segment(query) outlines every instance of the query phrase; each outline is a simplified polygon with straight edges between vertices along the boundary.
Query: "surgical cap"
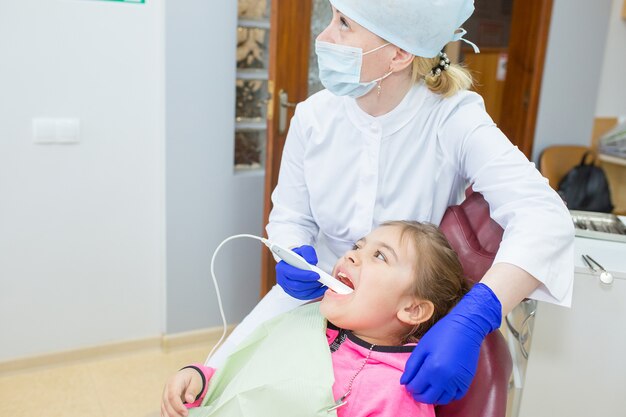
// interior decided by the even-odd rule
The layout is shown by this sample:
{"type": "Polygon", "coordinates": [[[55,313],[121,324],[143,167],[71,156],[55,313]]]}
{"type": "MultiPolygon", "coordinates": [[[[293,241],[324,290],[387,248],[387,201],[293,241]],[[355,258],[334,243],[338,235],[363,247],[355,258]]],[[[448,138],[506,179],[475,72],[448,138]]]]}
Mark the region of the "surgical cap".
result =
{"type": "Polygon", "coordinates": [[[333,6],[339,11],[365,28],[389,42],[415,55],[428,58],[435,57],[445,46],[449,42],[461,39],[465,32],[455,33],[460,27],[472,14],[474,10],[474,0],[330,0],[333,6]]]}

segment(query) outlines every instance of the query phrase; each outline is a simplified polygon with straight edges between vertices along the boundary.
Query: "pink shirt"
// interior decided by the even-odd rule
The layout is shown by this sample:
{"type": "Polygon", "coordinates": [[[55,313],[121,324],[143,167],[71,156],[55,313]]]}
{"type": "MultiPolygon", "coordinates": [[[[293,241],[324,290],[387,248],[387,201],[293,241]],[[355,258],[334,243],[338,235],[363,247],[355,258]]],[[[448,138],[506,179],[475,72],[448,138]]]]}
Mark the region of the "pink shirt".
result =
{"type": "MultiPolygon", "coordinates": [[[[351,394],[346,398],[347,403],[337,409],[337,417],[364,417],[368,416],[387,417],[400,417],[404,416],[419,417],[435,417],[434,406],[429,404],[417,403],[399,382],[406,363],[415,345],[411,344],[402,346],[375,346],[366,364],[353,380],[351,394]]],[[[345,394],[349,387],[349,383],[363,363],[369,352],[370,344],[361,340],[348,331],[337,329],[329,323],[326,333],[328,342],[330,347],[335,379],[333,390],[334,398],[338,399],[345,394]]]]}
{"type": "MultiPolygon", "coordinates": [[[[346,398],[347,403],[337,409],[337,417],[401,417],[405,416],[416,417],[435,417],[433,405],[415,402],[411,396],[399,382],[406,363],[415,345],[410,344],[402,346],[375,346],[366,364],[354,379],[350,395],[346,398]]],[[[355,336],[351,332],[338,329],[329,322],[326,333],[330,349],[335,380],[333,387],[334,398],[339,399],[347,392],[349,383],[361,366],[368,354],[371,345],[355,336]]],[[[207,382],[198,400],[185,405],[189,408],[200,406],[207,391],[209,381],[215,370],[199,364],[194,364],[203,373],[207,382]]]]}

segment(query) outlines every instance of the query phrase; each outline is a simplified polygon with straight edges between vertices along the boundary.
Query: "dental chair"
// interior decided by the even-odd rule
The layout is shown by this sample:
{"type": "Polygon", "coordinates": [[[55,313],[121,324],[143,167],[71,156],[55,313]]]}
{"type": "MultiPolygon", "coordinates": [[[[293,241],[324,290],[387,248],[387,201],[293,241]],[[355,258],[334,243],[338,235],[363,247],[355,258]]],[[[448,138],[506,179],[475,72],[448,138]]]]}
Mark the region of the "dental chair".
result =
{"type": "MultiPolygon", "coordinates": [[[[477,283],[492,264],[502,238],[503,230],[490,216],[489,207],[481,194],[473,192],[470,186],[466,192],[466,199],[459,205],[449,207],[443,217],[440,228],[459,257],[466,277],[472,283],[477,283]]],[[[485,338],[481,347],[476,374],[466,395],[459,400],[436,408],[436,417],[504,417],[506,413],[509,381],[512,369],[512,359],[506,342],[500,331],[494,331],[485,338]]]]}

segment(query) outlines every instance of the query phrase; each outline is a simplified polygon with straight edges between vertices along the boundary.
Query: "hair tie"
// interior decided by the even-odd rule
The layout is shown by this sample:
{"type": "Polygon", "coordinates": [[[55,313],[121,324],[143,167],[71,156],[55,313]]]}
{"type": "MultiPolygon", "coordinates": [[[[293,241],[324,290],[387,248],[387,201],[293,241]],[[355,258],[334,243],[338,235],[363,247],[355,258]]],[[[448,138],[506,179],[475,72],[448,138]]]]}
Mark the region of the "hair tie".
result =
{"type": "Polygon", "coordinates": [[[442,71],[448,70],[450,66],[450,61],[447,55],[447,54],[442,51],[439,55],[440,60],[438,65],[432,68],[430,75],[434,77],[437,77],[441,75],[442,71]]]}

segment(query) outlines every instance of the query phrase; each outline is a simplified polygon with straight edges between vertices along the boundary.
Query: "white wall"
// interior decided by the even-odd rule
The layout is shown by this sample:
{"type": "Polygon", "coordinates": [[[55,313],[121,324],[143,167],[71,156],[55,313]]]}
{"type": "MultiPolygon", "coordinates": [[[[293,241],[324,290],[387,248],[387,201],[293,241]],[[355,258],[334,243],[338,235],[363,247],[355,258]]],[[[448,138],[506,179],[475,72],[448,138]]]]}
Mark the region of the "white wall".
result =
{"type": "Polygon", "coordinates": [[[150,0],[144,5],[82,0],[0,0],[0,339],[0,360],[111,342],[160,335],[163,326],[164,300],[164,200],[163,45],[162,0],[150,0]],[[31,119],[35,117],[75,117],[81,120],[81,143],[76,145],[37,145],[32,142],[31,119]]]}
{"type": "MultiPolygon", "coordinates": [[[[263,174],[237,175],[233,171],[237,2],[216,3],[199,0],[148,0],[145,5],[85,0],[0,0],[0,336],[0,361],[111,342],[145,338],[221,324],[209,271],[211,254],[222,239],[236,233],[262,234],[263,174]],[[74,145],[37,145],[32,141],[31,120],[37,117],[73,117],[81,120],[81,143],[74,145]]],[[[238,322],[258,302],[261,245],[252,241],[233,241],[221,251],[216,268],[229,323],[238,322]]]]}
{"type": "Polygon", "coordinates": [[[626,19],[622,18],[622,11],[624,0],[613,0],[609,24],[608,25],[608,36],[606,44],[605,53],[601,73],[601,79],[598,100],[596,108],[596,115],[599,117],[613,117],[626,116],[626,19]]]}
{"type": "MultiPolygon", "coordinates": [[[[167,334],[221,324],[210,272],[210,262],[213,251],[224,238],[237,233],[262,234],[263,175],[238,175],[234,173],[234,139],[237,1],[215,3],[204,0],[173,0],[166,4],[166,52],[167,138],[166,142],[167,220],[167,334]]],[[[258,300],[260,287],[260,265],[261,243],[249,240],[235,240],[225,245],[216,260],[216,273],[229,323],[239,322],[258,300]]]]}
{"type": "Polygon", "coordinates": [[[607,37],[607,30],[611,8],[611,0],[554,0],[552,16],[535,135],[533,154],[533,160],[537,161],[542,150],[548,146],[558,144],[573,144],[588,145],[591,138],[601,74],[601,69],[607,37]]]}

